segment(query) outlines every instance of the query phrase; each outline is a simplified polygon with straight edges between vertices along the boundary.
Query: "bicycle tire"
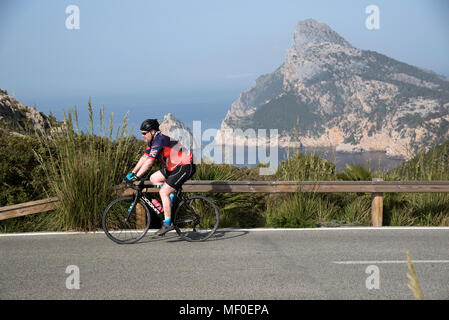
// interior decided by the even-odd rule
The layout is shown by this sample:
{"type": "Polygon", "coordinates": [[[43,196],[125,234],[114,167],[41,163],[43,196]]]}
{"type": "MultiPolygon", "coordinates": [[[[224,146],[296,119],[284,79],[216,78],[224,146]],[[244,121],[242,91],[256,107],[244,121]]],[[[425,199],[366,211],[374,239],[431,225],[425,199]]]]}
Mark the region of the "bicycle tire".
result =
{"type": "Polygon", "coordinates": [[[129,216],[129,220],[125,221],[125,217],[128,216],[128,211],[134,200],[134,196],[124,196],[126,197],[121,197],[114,200],[107,206],[103,214],[102,221],[102,226],[105,233],[111,240],[119,244],[131,244],[136,242],[143,238],[149,229],[151,218],[147,207],[142,199],[139,199],[138,204],[135,205],[129,216]],[[136,212],[138,205],[142,206],[144,209],[144,222],[142,217],[139,218],[136,212]]]}
{"type": "Polygon", "coordinates": [[[213,201],[206,197],[200,196],[192,196],[182,200],[177,207],[175,213],[174,226],[176,231],[181,238],[193,242],[204,241],[210,238],[214,234],[218,227],[219,223],[219,210],[213,201]]]}

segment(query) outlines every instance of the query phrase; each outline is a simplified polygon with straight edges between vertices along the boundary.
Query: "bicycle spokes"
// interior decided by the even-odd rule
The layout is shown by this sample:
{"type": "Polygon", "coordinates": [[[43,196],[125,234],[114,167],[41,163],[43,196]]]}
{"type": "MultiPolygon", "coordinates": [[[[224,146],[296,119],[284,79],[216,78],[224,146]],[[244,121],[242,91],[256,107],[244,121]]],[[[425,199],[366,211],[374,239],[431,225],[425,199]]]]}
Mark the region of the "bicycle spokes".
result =
{"type": "Polygon", "coordinates": [[[106,209],[103,216],[103,228],[110,239],[118,243],[134,243],[143,237],[148,229],[150,222],[150,218],[148,210],[145,206],[131,197],[123,197],[113,201],[106,209]]]}
{"type": "Polygon", "coordinates": [[[186,199],[182,202],[180,204],[176,211],[175,218],[175,226],[178,233],[182,237],[190,241],[201,241],[210,237],[215,231],[218,226],[218,210],[211,200],[207,198],[199,196],[194,196],[186,199]]]}

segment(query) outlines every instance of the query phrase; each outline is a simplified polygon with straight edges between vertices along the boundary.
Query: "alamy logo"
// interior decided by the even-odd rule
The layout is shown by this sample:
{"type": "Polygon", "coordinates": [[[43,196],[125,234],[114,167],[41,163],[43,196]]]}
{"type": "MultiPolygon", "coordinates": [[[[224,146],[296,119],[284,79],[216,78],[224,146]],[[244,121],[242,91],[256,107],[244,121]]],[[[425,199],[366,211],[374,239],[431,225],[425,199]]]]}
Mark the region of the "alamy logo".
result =
{"type": "Polygon", "coordinates": [[[80,11],[78,6],[74,5],[70,5],[66,7],[65,13],[70,15],[66,18],[65,25],[68,30],[79,29],[80,29],[80,11]]]}
{"type": "Polygon", "coordinates": [[[369,275],[365,282],[366,288],[369,290],[376,289],[380,289],[380,272],[379,268],[375,265],[370,265],[366,268],[365,273],[369,275]]]}
{"type": "Polygon", "coordinates": [[[370,5],[365,8],[365,13],[370,15],[366,18],[365,23],[365,25],[368,30],[376,30],[380,29],[380,17],[379,13],[380,11],[378,6],[376,5],[370,5]]]}
{"type": "Polygon", "coordinates": [[[76,289],[76,290],[80,289],[80,271],[78,266],[74,265],[70,265],[66,267],[65,273],[70,275],[66,278],[66,288],[70,290],[76,289]]]}
{"type": "MultiPolygon", "coordinates": [[[[260,163],[267,166],[259,168],[259,175],[270,175],[277,171],[279,161],[278,157],[279,135],[277,129],[270,129],[268,134],[267,129],[253,129],[249,128],[245,130],[239,129],[228,129],[220,130],[213,128],[206,129],[203,133],[201,126],[201,121],[193,121],[193,131],[191,135],[186,129],[178,128],[170,132],[170,138],[177,141],[182,141],[182,145],[187,149],[192,151],[195,164],[199,164],[203,161],[216,164],[243,164],[254,165],[260,163]]],[[[172,149],[171,158],[176,159],[178,150],[172,149]]]]}

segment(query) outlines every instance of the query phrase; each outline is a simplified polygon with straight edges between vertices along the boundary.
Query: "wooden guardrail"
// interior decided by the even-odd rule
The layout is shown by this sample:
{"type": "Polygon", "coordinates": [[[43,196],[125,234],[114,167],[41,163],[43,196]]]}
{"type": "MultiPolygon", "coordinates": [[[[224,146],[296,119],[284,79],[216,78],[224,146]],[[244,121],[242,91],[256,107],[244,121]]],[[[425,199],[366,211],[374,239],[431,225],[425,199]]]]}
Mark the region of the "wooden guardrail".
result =
{"type": "MultiPolygon", "coordinates": [[[[382,181],[378,179],[373,179],[373,181],[213,181],[189,180],[183,186],[183,192],[216,192],[221,193],[234,192],[253,193],[251,192],[266,193],[301,192],[309,192],[332,193],[336,192],[365,193],[372,193],[372,226],[382,226],[383,212],[383,194],[392,192],[417,193],[422,193],[449,192],[449,181],[382,181]]],[[[49,211],[58,207],[60,201],[56,198],[50,198],[0,208],[0,220],[18,217],[26,215],[49,211]]],[[[143,192],[158,192],[160,189],[152,188],[146,188],[143,192]]],[[[132,194],[135,190],[127,189],[122,194],[132,194]]],[[[145,185],[151,185],[150,181],[146,181],[145,185]]],[[[120,189],[120,185],[115,188],[120,189]]]]}
{"type": "Polygon", "coordinates": [[[56,209],[59,205],[59,200],[56,196],[52,198],[50,198],[34,201],[13,205],[8,206],[0,207],[0,220],[2,220],[38,213],[49,211],[56,209]]]}

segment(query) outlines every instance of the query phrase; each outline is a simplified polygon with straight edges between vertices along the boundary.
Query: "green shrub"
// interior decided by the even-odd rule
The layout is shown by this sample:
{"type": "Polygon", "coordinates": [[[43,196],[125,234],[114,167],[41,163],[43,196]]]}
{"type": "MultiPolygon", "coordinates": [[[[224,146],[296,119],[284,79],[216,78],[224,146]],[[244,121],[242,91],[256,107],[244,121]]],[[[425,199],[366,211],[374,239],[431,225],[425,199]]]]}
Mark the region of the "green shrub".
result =
{"type": "Polygon", "coordinates": [[[290,228],[298,228],[315,227],[319,221],[328,221],[332,219],[337,215],[338,209],[335,205],[326,199],[315,194],[305,193],[296,193],[292,194],[279,196],[268,203],[266,212],[264,214],[266,227],[273,227],[277,228],[281,227],[290,228]]]}
{"type": "Polygon", "coordinates": [[[354,224],[358,224],[368,226],[371,224],[371,194],[363,194],[356,196],[352,195],[352,201],[348,202],[343,208],[343,214],[340,218],[343,222],[354,224]]]}
{"type": "Polygon", "coordinates": [[[298,152],[296,152],[292,155],[288,155],[287,160],[281,161],[278,169],[275,175],[276,180],[296,181],[331,180],[336,180],[336,175],[335,164],[327,160],[322,159],[320,156],[313,153],[309,155],[298,152]]]}
{"type": "Polygon", "coordinates": [[[100,128],[101,136],[95,135],[93,129],[93,119],[91,103],[89,99],[90,129],[88,133],[81,132],[78,126],[76,109],[70,112],[65,118],[67,129],[55,131],[50,135],[41,135],[40,144],[48,151],[51,156],[47,161],[40,154],[36,153],[45,171],[50,194],[59,198],[61,203],[60,207],[56,210],[57,214],[49,227],[61,230],[81,230],[86,231],[100,229],[102,214],[107,204],[116,196],[112,191],[112,187],[121,182],[121,175],[127,172],[138,156],[139,144],[134,137],[128,136],[126,132],[127,116],[125,116],[121,127],[117,128],[115,136],[113,138],[113,119],[111,114],[108,130],[106,133],[104,119],[104,108],[100,112],[100,128]],[[49,151],[54,149],[54,155],[49,151]]]}
{"type": "Polygon", "coordinates": [[[14,136],[3,130],[0,130],[0,163],[0,206],[10,205],[29,201],[36,200],[43,196],[46,185],[43,178],[44,174],[33,152],[39,149],[39,144],[35,136],[14,136]]]}
{"type": "Polygon", "coordinates": [[[449,180],[449,140],[441,144],[433,146],[429,151],[422,150],[413,158],[405,162],[397,168],[390,171],[388,176],[403,180],[449,180]]]}
{"type": "Polygon", "coordinates": [[[337,174],[337,178],[340,180],[349,181],[371,181],[373,176],[371,169],[365,166],[361,165],[357,166],[352,164],[346,164],[346,169],[337,174]]]}

